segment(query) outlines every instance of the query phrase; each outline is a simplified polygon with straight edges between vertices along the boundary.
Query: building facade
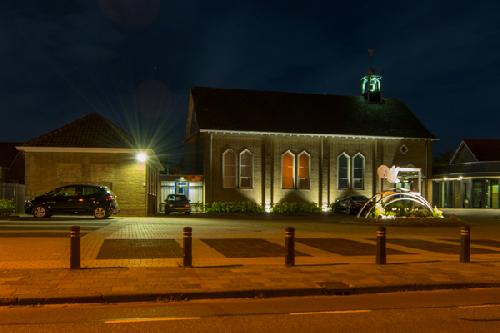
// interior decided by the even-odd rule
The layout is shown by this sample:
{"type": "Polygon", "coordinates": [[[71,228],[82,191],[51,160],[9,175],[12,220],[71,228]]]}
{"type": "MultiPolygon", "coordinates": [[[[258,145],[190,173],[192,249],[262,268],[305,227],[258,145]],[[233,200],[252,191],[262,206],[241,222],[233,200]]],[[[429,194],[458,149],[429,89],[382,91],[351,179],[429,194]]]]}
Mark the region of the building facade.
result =
{"type": "Polygon", "coordinates": [[[121,214],[140,215],[150,215],[157,212],[159,188],[159,172],[162,168],[153,151],[134,148],[131,140],[127,133],[107,119],[98,114],[94,113],[86,116],[54,131],[29,141],[17,147],[25,156],[25,172],[26,196],[30,198],[47,192],[57,187],[72,184],[92,184],[108,186],[116,195],[121,209],[121,214]],[[143,158],[137,159],[139,152],[143,158]]]}
{"type": "Polygon", "coordinates": [[[312,202],[325,209],[338,198],[352,194],[359,194],[370,197],[377,192],[394,186],[378,179],[377,169],[380,165],[419,168],[423,177],[420,185],[415,175],[407,175],[398,186],[416,189],[421,188],[425,195],[429,195],[429,179],[431,171],[432,142],[435,138],[418,120],[404,104],[396,100],[382,99],[380,93],[356,97],[348,96],[304,94],[204,88],[193,88],[190,93],[189,110],[186,130],[189,162],[195,169],[191,171],[204,175],[204,202],[252,200],[267,207],[283,201],[296,202],[312,202]]]}
{"type": "Polygon", "coordinates": [[[447,166],[435,167],[433,181],[433,204],[438,207],[443,208],[500,208],[500,140],[496,139],[464,139],[459,145],[447,166]]]}

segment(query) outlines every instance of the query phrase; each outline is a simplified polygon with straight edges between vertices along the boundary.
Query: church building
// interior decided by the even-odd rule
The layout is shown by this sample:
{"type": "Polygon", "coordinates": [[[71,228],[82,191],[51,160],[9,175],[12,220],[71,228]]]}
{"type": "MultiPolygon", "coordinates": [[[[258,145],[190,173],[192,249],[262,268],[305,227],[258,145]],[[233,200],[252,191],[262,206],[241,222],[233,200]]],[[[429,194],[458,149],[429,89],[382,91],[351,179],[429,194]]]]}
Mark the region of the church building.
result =
{"type": "Polygon", "coordinates": [[[428,131],[405,104],[398,100],[382,97],[381,81],[382,77],[371,71],[361,79],[361,96],[344,96],[329,94],[312,94],[196,87],[190,90],[186,134],[188,165],[195,167],[191,172],[202,175],[204,180],[204,202],[251,200],[268,208],[281,201],[302,202],[312,202],[325,209],[335,200],[344,196],[358,194],[370,197],[380,190],[395,187],[377,177],[377,168],[382,165],[410,168],[420,172],[400,176],[401,182],[395,186],[421,191],[429,200],[433,134],[428,131]]]}

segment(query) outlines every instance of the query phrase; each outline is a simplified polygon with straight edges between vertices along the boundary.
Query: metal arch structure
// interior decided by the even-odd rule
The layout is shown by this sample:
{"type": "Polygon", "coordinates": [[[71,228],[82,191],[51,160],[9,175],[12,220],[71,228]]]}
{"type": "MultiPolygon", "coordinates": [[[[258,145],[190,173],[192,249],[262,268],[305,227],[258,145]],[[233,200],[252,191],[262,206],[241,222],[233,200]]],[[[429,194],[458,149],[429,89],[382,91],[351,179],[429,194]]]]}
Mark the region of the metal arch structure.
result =
{"type": "Polygon", "coordinates": [[[430,203],[418,192],[413,192],[403,189],[399,189],[397,193],[395,189],[389,190],[387,195],[384,195],[384,193],[377,193],[365,203],[359,212],[357,216],[359,218],[363,216],[364,218],[368,218],[372,212],[377,206],[377,204],[381,205],[384,207],[399,201],[407,201],[411,202],[416,203],[429,210],[429,211],[432,216],[433,209],[430,203]]]}

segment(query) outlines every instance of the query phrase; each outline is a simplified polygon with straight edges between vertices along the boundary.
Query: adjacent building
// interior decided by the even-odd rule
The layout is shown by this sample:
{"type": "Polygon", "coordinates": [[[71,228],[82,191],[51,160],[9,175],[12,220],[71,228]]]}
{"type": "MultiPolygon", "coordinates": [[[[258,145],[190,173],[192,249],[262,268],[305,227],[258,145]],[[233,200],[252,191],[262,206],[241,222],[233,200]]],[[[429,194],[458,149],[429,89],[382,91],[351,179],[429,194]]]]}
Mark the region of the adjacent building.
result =
{"type": "Polygon", "coordinates": [[[130,135],[118,126],[98,113],[92,113],[51,132],[43,135],[16,147],[25,154],[25,174],[26,194],[27,198],[39,195],[62,185],[80,183],[106,185],[117,195],[122,214],[141,215],[150,215],[157,212],[159,187],[159,172],[163,169],[152,149],[143,149],[136,147],[130,135]]]}
{"type": "Polygon", "coordinates": [[[395,186],[379,180],[376,170],[381,164],[410,168],[419,172],[400,175],[401,182],[397,186],[416,190],[421,189],[424,195],[430,196],[430,178],[432,170],[432,143],[436,137],[427,130],[404,103],[395,99],[381,98],[380,76],[370,73],[361,80],[362,96],[344,96],[325,94],[311,94],[195,87],[190,90],[186,135],[188,165],[192,166],[191,172],[202,175],[204,180],[204,202],[252,200],[267,207],[282,201],[313,202],[325,208],[336,199],[351,194],[360,194],[369,197],[381,189],[395,186]]]}
{"type": "Polygon", "coordinates": [[[448,165],[435,168],[434,172],[433,189],[433,204],[442,208],[500,208],[500,199],[499,195],[500,179],[500,139],[463,139],[459,145],[451,159],[448,165]]]}
{"type": "Polygon", "coordinates": [[[25,193],[24,178],[24,161],[23,154],[19,152],[16,148],[19,144],[10,142],[0,142],[0,199],[12,200],[15,205],[15,212],[24,212],[25,193]]]}

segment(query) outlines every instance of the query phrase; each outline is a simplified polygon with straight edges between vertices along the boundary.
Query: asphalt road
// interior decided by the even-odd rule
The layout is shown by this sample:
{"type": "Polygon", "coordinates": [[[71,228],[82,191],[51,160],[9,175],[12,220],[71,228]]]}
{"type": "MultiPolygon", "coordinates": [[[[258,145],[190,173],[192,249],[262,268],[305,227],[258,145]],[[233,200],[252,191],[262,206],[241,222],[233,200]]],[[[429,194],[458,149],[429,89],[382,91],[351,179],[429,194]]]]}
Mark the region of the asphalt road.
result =
{"type": "Polygon", "coordinates": [[[419,332],[500,332],[500,289],[475,289],[471,290],[420,292],[324,297],[261,299],[216,300],[162,303],[138,303],[99,305],[79,305],[0,308],[0,332],[265,332],[402,332],[406,333],[419,332]]]}

